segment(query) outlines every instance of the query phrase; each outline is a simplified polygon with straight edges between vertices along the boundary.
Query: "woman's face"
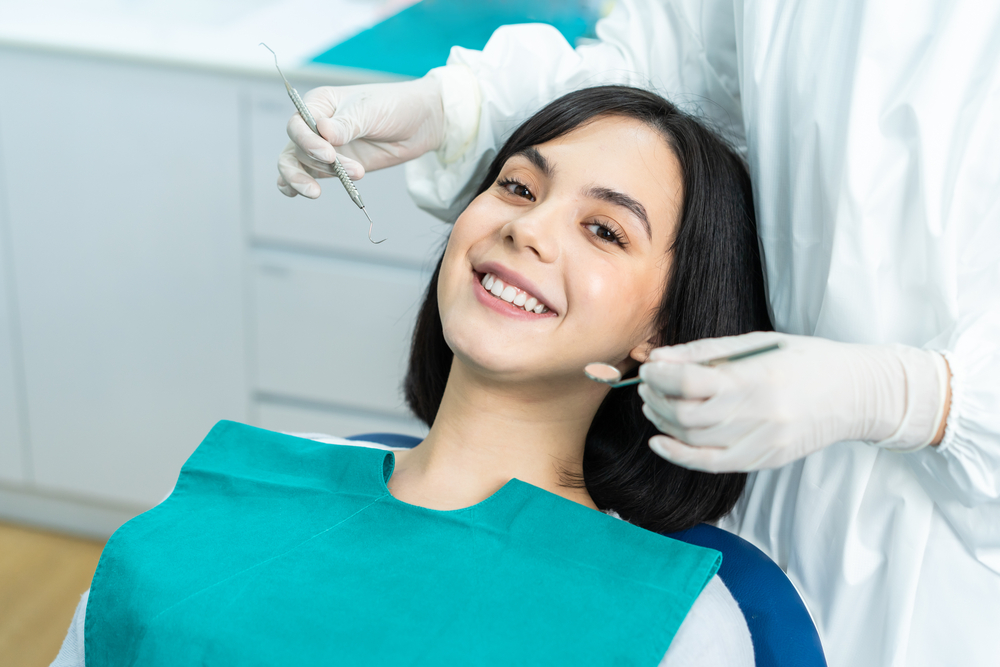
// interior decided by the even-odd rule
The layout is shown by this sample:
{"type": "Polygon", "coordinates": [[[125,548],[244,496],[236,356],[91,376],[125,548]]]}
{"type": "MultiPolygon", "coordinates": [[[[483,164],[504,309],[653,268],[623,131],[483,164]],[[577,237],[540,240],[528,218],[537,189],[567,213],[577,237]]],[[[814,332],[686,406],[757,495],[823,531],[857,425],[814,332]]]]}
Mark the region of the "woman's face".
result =
{"type": "Polygon", "coordinates": [[[653,332],[653,320],[662,298],[670,261],[667,254],[682,208],[681,168],[662,135],[639,121],[618,117],[601,117],[559,138],[516,154],[504,165],[496,182],[468,206],[455,223],[444,257],[438,284],[439,307],[445,339],[459,360],[487,376],[504,381],[585,382],[582,366],[594,360],[612,363],[624,370],[645,358],[653,332]]]}

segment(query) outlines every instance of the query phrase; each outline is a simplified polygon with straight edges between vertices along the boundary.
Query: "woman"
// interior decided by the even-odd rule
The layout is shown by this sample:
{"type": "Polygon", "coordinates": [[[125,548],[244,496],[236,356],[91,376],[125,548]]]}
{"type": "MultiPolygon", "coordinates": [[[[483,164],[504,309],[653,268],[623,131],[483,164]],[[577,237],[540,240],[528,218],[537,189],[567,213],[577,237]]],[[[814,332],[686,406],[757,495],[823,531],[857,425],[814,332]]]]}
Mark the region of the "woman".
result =
{"type": "Polygon", "coordinates": [[[436,664],[532,662],[550,664],[752,665],[752,645],[739,609],[716,576],[718,554],[655,534],[718,519],[731,509],[746,482],[743,474],[712,475],[674,467],[645,446],[653,432],[634,388],[613,390],[585,379],[581,368],[596,359],[632,373],[655,346],[769,328],[748,174],[739,157],[709,131],[655,94],[622,87],[601,87],[566,95],[525,122],[499,152],[477,195],[457,220],[418,315],[406,384],[407,402],[431,430],[419,447],[389,454],[370,448],[327,446],[234,424],[220,423],[188,461],[169,500],[123,527],[110,541],[57,664],[71,664],[85,614],[85,654],[93,664],[275,663],[436,664]]]}
{"type": "Polygon", "coordinates": [[[297,116],[288,121],[291,142],[279,159],[279,188],[287,195],[319,196],[319,182],[337,153],[353,176],[406,161],[410,191],[422,207],[452,220],[511,127],[543,104],[579,86],[637,81],[704,110],[748,156],[773,318],[786,349],[710,375],[697,392],[677,392],[677,378],[701,370],[688,361],[760,344],[750,339],[708,341],[655,354],[646,379],[649,412],[666,435],[651,442],[666,458],[685,467],[718,471],[757,470],[724,526],[760,547],[785,569],[811,609],[832,665],[893,664],[922,667],[950,664],[994,666],[1000,653],[1000,532],[1000,311],[1000,122],[1000,3],[950,0],[823,2],[807,0],[618,0],[596,29],[598,42],[573,48],[555,28],[540,24],[501,26],[482,51],[453,47],[447,65],[418,80],[392,84],[317,88],[306,96],[323,138],[316,137],[297,116]]]}

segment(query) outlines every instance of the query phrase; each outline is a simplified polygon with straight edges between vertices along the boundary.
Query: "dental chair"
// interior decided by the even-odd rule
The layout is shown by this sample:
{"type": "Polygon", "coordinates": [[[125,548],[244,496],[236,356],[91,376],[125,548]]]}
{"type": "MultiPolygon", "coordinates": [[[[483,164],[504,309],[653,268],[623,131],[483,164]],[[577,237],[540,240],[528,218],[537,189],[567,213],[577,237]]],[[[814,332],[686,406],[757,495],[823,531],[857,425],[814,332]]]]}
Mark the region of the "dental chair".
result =
{"type": "MultiPolygon", "coordinates": [[[[756,667],[826,667],[825,657],[817,631],[805,606],[794,587],[781,569],[761,551],[740,537],[708,524],[700,524],[687,530],[666,535],[671,538],[699,546],[715,549],[724,555],[718,574],[738,603],[748,625],[754,646],[756,667]]],[[[370,433],[350,437],[349,440],[372,442],[395,448],[412,448],[422,440],[412,436],[388,433],[370,433]]]]}

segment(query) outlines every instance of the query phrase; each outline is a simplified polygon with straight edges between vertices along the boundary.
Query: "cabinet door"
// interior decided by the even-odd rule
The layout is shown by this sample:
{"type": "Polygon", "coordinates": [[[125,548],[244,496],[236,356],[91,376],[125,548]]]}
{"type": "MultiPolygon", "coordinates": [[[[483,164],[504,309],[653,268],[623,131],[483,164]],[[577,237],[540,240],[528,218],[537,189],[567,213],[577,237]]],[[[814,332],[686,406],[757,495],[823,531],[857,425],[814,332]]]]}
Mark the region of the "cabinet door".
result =
{"type": "Polygon", "coordinates": [[[408,417],[401,391],[413,322],[429,275],[414,270],[342,260],[308,258],[284,253],[259,251],[255,256],[255,326],[258,392],[264,400],[275,398],[315,402],[336,409],[381,414],[395,419],[408,417]]]}
{"type": "Polygon", "coordinates": [[[153,505],[171,488],[181,464],[218,419],[245,420],[248,409],[241,274],[243,242],[240,220],[238,98],[236,83],[211,74],[72,56],[4,50],[0,59],[0,103],[9,217],[25,368],[27,407],[35,480],[39,487],[137,505],[153,505]]]}

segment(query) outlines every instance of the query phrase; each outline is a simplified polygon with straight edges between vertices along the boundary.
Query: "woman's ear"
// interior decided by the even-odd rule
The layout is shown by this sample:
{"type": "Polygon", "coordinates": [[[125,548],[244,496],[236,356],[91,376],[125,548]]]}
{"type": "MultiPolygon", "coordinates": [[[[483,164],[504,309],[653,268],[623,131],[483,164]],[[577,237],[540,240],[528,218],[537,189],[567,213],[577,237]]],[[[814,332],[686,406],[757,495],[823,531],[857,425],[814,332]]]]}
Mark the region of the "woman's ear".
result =
{"type": "Polygon", "coordinates": [[[649,355],[653,349],[657,347],[655,340],[651,337],[641,344],[632,349],[629,356],[634,360],[640,363],[645,363],[648,359],[649,355]]]}

